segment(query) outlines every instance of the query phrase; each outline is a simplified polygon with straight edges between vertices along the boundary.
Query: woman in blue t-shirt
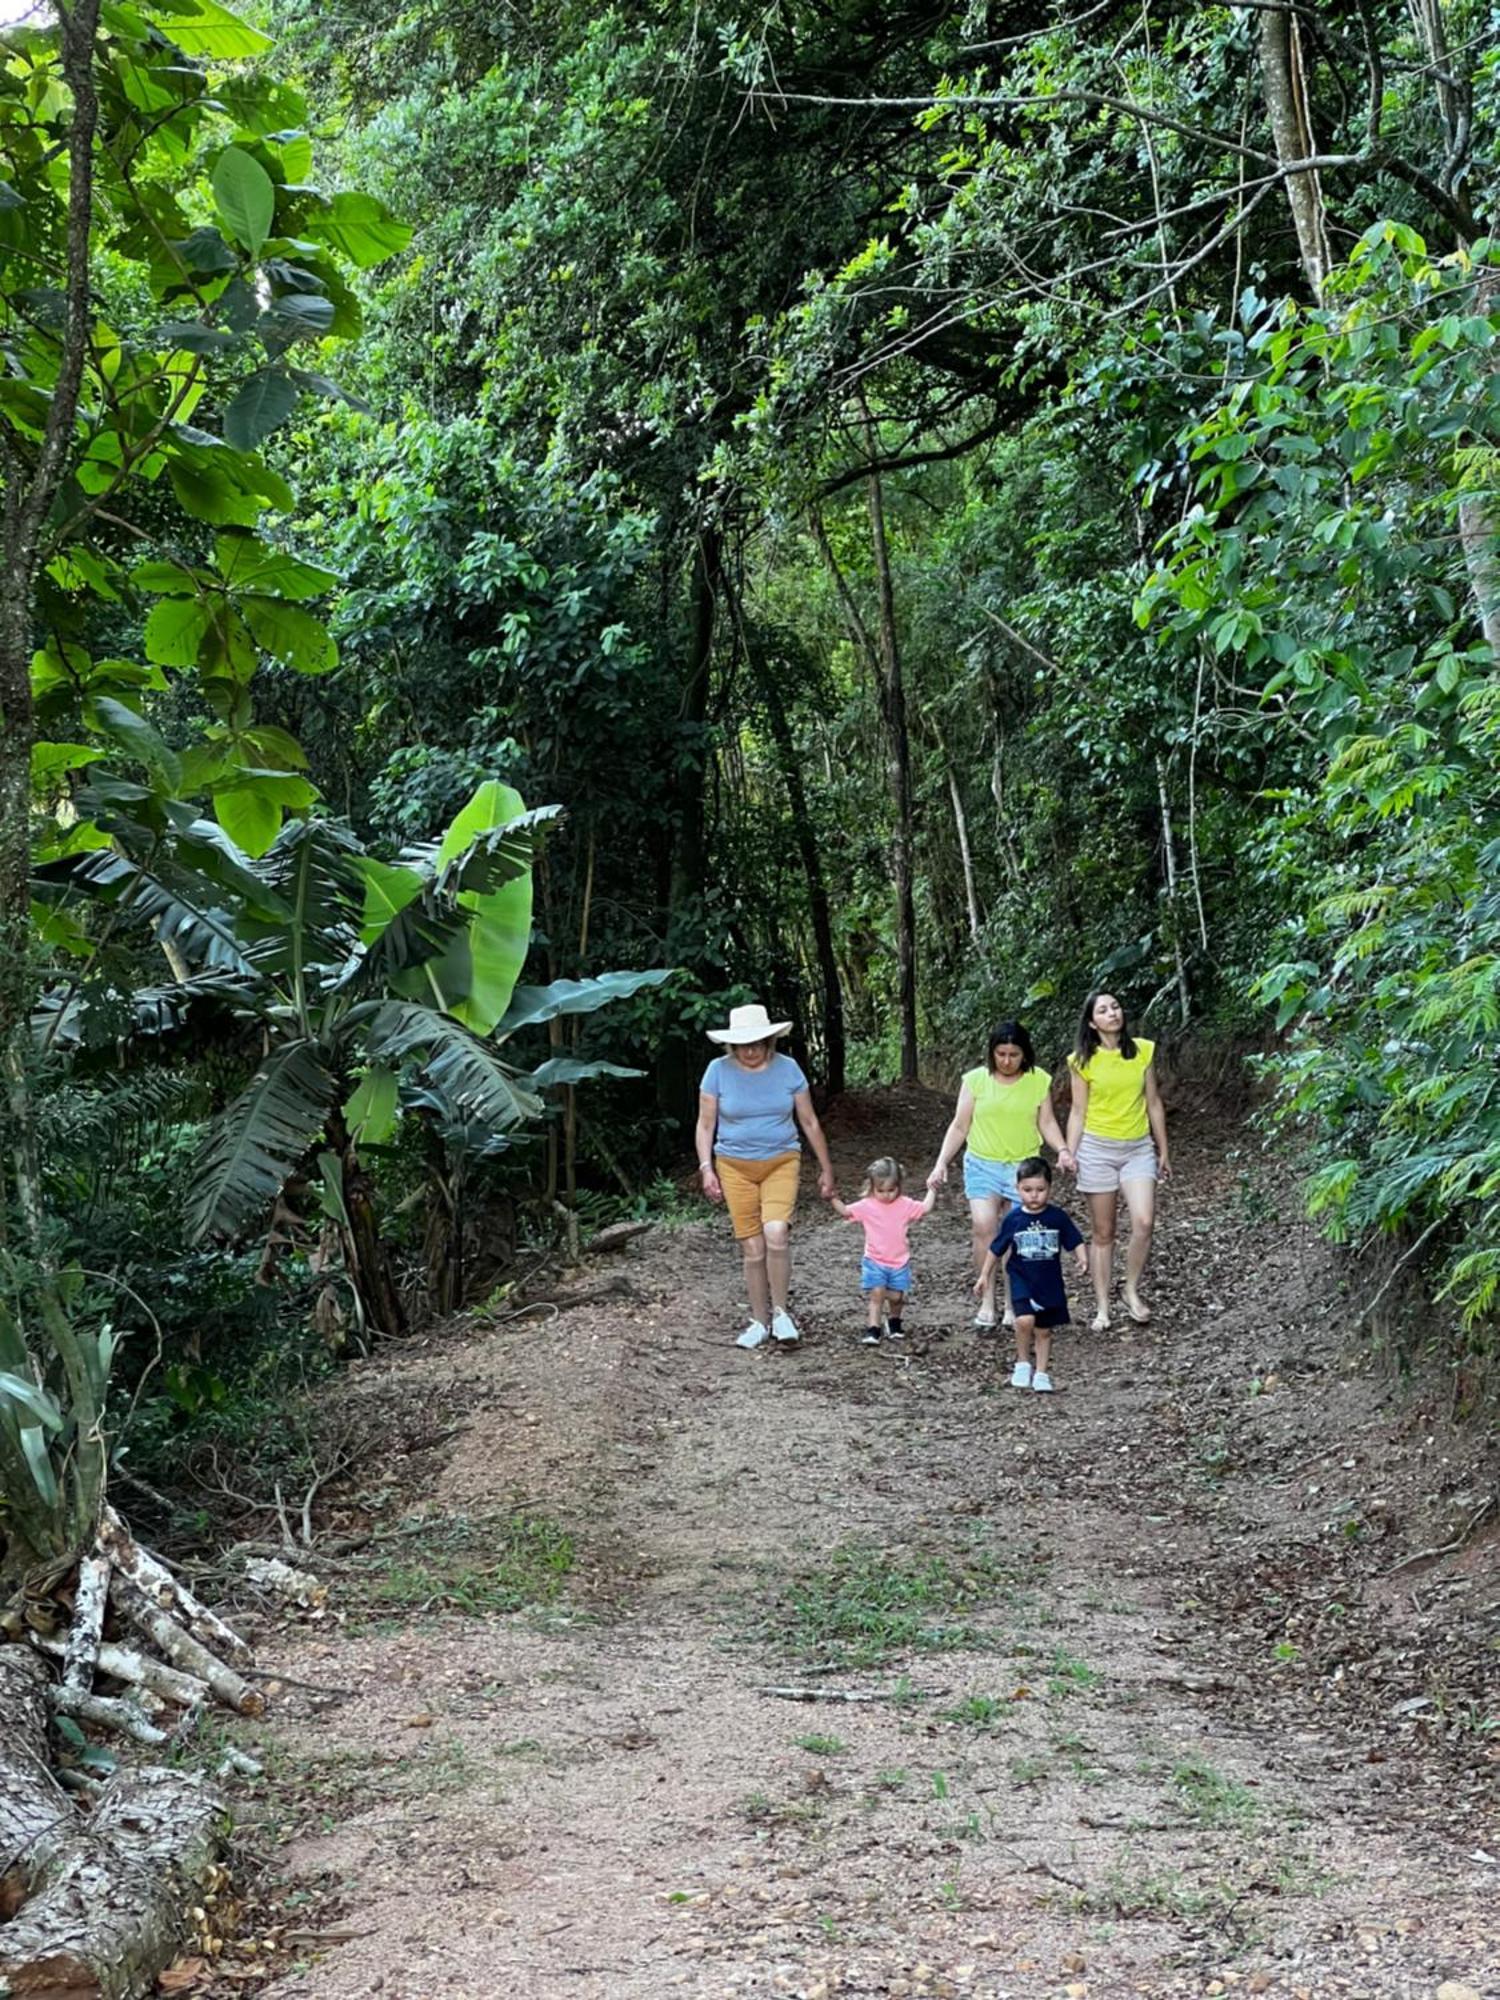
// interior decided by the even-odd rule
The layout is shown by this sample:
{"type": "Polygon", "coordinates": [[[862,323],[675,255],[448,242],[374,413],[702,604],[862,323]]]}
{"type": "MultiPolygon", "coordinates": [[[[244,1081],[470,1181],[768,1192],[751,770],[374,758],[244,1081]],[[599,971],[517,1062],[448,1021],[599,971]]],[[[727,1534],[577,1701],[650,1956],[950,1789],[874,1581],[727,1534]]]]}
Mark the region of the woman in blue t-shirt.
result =
{"type": "Polygon", "coordinates": [[[789,1228],[798,1190],[801,1159],[798,1125],[819,1162],[821,1195],[828,1200],[837,1191],[826,1140],[814,1108],[806,1075],[795,1060],[777,1052],[776,1039],[791,1023],[771,1023],[763,1005],[732,1008],[727,1029],[707,1031],[727,1052],[708,1064],[701,1083],[696,1148],[702,1187],[712,1201],[726,1203],[742,1255],[752,1317],[736,1344],[751,1349],[770,1339],[794,1344],[801,1335],[787,1308],[790,1277],[789,1228]]]}

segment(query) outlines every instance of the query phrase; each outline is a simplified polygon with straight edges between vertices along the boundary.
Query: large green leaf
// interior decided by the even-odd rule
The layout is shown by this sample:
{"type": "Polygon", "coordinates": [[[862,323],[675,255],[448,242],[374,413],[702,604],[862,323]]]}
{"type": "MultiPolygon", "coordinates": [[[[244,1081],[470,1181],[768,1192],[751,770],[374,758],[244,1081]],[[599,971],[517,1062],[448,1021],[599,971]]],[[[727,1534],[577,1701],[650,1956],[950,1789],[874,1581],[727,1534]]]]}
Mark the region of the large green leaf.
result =
{"type": "Polygon", "coordinates": [[[274,597],[246,596],[240,600],[241,611],[258,644],[267,652],[302,674],[318,675],[331,671],[338,663],[338,648],[323,622],[312,613],[274,597]]]}
{"type": "Polygon", "coordinates": [[[282,813],[280,804],[254,783],[216,788],[212,795],[214,809],[218,822],[230,839],[250,857],[259,859],[270,849],[281,829],[282,813]]]}
{"type": "Polygon", "coordinates": [[[220,216],[234,238],[256,256],[267,238],[272,233],[275,205],[275,185],[261,163],[244,148],[229,145],[219,156],[210,179],[220,216]]]}
{"type": "Polygon", "coordinates": [[[200,647],[212,621],[213,605],[202,597],[167,597],[154,606],[146,621],[144,643],[147,658],[160,665],[186,667],[196,665],[200,647]]]}
{"type": "Polygon", "coordinates": [[[243,380],[224,412],[223,427],[225,441],[237,451],[252,451],[293,414],[298,402],[298,390],[283,370],[265,367],[243,380]]]}
{"type": "Polygon", "coordinates": [[[572,1084],[602,1075],[620,1078],[637,1078],[646,1073],[638,1069],[619,1066],[609,1062],[566,1057],[557,1057],[544,1062],[525,1079],[535,1088],[572,1084]]]}
{"type": "MultiPolygon", "coordinates": [[[[505,1012],[529,951],[534,881],[528,864],[508,881],[484,893],[467,892],[459,899],[472,915],[472,922],[448,955],[425,970],[437,1002],[481,1036],[489,1034],[505,1012]]],[[[478,842],[524,816],[523,800],[513,788],[493,779],[481,785],[447,829],[437,851],[440,869],[456,862],[478,842]]]]}
{"type": "Polygon", "coordinates": [[[541,1100],[525,1088],[495,1050],[452,1018],[420,1003],[401,1001],[383,1002],[370,1022],[367,1041],[373,1056],[392,1065],[409,1055],[420,1055],[428,1082],[455,1111],[490,1131],[504,1131],[542,1112],[541,1100]]]}
{"type": "Polygon", "coordinates": [[[170,943],[191,966],[246,974],[251,968],[232,915],[215,901],[213,884],[189,869],[148,870],[117,851],[109,849],[82,857],[74,866],[71,879],[102,900],[119,903],[150,923],[163,943],[170,943]]]}
{"type": "Polygon", "coordinates": [[[189,0],[189,4],[162,9],[169,16],[161,25],[163,33],[187,54],[220,61],[264,55],[273,45],[272,41],[213,0],[189,0]]]}
{"type": "Polygon", "coordinates": [[[243,1094],[223,1112],[201,1157],[190,1212],[190,1227],[195,1241],[209,1235],[235,1235],[261,1218],[322,1130],[335,1100],[335,1082],[321,1048],[311,1041],[294,1041],[273,1051],[243,1094]]]}
{"type": "Polygon", "coordinates": [[[345,1120],[357,1143],[377,1145],[386,1143],[394,1133],[399,1113],[399,1078],[394,1070],[378,1065],[370,1068],[352,1093],[345,1108],[345,1120]]]}
{"type": "Polygon", "coordinates": [[[560,1015],[589,1013],[647,987],[659,985],[672,976],[672,968],[645,971],[618,971],[582,981],[559,980],[546,987],[519,987],[496,1033],[502,1038],[523,1027],[544,1023],[560,1015]]]}
{"type": "Polygon", "coordinates": [[[45,1504],[50,1507],[56,1507],[60,1496],[55,1473],[44,1433],[39,1425],[20,1425],[18,1429],[19,1442],[38,1492],[45,1504]]]}
{"type": "Polygon", "coordinates": [[[15,1373],[0,1371],[0,1397],[27,1410],[33,1418],[54,1433],[62,1428],[62,1414],[55,1399],[40,1386],[15,1373]]]}
{"type": "Polygon", "coordinates": [[[180,760],[147,719],[111,696],[96,695],[85,704],[87,718],[95,729],[115,743],[147,770],[153,781],[163,789],[175,792],[181,777],[180,760]]]}
{"type": "Polygon", "coordinates": [[[341,581],[336,572],[307,563],[253,535],[221,534],[215,538],[215,561],[223,581],[233,589],[289,599],[310,599],[325,595],[341,581]]]}
{"type": "Polygon", "coordinates": [[[412,238],[412,227],[394,220],[383,203],[366,193],[350,192],[334,195],[325,209],[306,217],[301,226],[308,236],[327,242],[362,269],[369,268],[404,249],[412,238]]]}

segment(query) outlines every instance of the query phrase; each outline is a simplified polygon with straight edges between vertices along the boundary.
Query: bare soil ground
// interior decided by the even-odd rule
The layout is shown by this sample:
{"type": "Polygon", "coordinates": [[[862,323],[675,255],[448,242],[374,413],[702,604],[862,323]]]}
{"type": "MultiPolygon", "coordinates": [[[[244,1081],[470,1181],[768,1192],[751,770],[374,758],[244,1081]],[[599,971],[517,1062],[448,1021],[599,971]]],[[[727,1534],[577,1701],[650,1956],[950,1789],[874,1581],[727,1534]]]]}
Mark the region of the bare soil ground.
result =
{"type": "MultiPolygon", "coordinates": [[[[269,1760],[247,1803],[271,1852],[282,1938],[273,2000],[659,2000],[662,1995],[918,1996],[1366,1995],[1500,1994],[1499,1541],[1494,1440],[1343,1351],[1354,1310],[1243,1134],[1187,1134],[1157,1239],[1151,1327],[1061,1338],[1052,1399],[1010,1390],[1007,1352],[969,1330],[966,1205],[952,1193],[915,1238],[919,1287],[904,1345],[860,1346],[856,1235],[808,1197],[796,1237],[795,1305],[807,1335],[800,1351],[741,1352],[737,1272],[723,1217],[664,1231],[550,1296],[558,1311],[464,1327],[360,1366],[337,1389],[453,1432],[438,1452],[387,1467],[386,1494],[345,1495],[344,1525],[386,1507],[382,1598],[328,1569],[345,1626],[283,1631],[264,1653],[290,1680],[247,1741],[269,1760]],[[507,1610],[485,1566],[487,1523],[518,1505],[574,1537],[575,1565],[554,1600],[507,1610]]],[[[873,1150],[929,1160],[948,1110],[931,1092],[903,1090],[846,1098],[829,1124],[846,1190],[873,1150]]],[[[214,1991],[254,1976],[231,1951],[214,1991]]]]}

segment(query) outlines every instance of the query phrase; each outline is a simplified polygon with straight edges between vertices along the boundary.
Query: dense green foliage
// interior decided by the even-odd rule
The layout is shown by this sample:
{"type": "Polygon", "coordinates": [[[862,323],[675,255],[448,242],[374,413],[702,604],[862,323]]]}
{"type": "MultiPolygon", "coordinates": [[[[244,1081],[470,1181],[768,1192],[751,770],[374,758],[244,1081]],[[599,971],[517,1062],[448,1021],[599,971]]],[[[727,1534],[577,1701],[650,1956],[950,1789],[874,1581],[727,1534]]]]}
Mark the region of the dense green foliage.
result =
{"type": "Polygon", "coordinates": [[[836,1082],[967,1061],[996,1013],[1022,1012],[1055,1058],[1083,989],[1107,980],[1151,1032],[1255,1051],[1330,1226],[1431,1256],[1478,1353],[1497,1304],[1495,652],[1500,636],[1496,411],[1495,50],[1477,0],[1343,10],[1109,5],[1072,24],[1019,6],[723,9],[378,4],[357,17],[263,0],[250,27],[208,0],[157,0],[7,33],[0,102],[5,537],[24,591],[1,648],[0,771],[31,775],[0,869],[8,958],[16,1240],[0,1429],[7,1492],[101,1395],[98,1340],[143,1306],[170,1344],[185,1257],[257,1346],[250,1274],[279,1268],[283,1311],[379,1325],[462,1298],[465,1267],[611,1192],[628,1201],[677,1157],[709,1017],[750,994],[791,1016],[815,1073],[836,1082]],[[563,809],[538,839],[495,815],[438,845],[468,799],[502,793],[563,809]],[[195,1217],[253,1238],[273,1212],[278,1258],[189,1248],[195,1217]],[[514,1071],[497,1045],[511,985],[537,992],[514,1071]],[[505,1129],[547,1089],[546,1146],[510,1145],[505,1129]],[[481,906],[526,884],[498,961],[481,906]],[[344,1232],[343,1278],[309,1284],[327,1228],[344,1232]],[[142,1178],[177,1222],[144,1240],[142,1178]],[[102,1277],[72,1275],[83,1242],[109,1245],[102,1277]],[[312,130],[343,193],[312,187],[312,130]],[[45,1179],[25,1164],[49,1131],[57,1147],[45,1179]]]}

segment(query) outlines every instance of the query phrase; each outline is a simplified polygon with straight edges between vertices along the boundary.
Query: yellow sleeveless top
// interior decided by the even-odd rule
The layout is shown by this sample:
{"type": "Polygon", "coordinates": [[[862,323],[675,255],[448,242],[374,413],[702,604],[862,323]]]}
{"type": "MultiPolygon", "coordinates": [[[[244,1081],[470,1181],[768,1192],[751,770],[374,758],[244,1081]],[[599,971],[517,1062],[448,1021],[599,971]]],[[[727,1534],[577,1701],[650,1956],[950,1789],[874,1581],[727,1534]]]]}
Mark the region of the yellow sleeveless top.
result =
{"type": "Polygon", "coordinates": [[[1130,1141],[1150,1136],[1145,1097],[1145,1076],[1154,1055],[1154,1041],[1135,1036],[1135,1055],[1128,1059],[1118,1051],[1100,1047],[1082,1067],[1073,1056],[1068,1059],[1071,1066],[1090,1087],[1084,1123],[1085,1132],[1106,1140],[1130,1141]]]}
{"type": "Polygon", "coordinates": [[[1010,1164],[1036,1154],[1040,1143],[1037,1125],[1037,1111],[1050,1092],[1051,1076],[1038,1068],[1021,1074],[1011,1083],[1002,1083],[985,1067],[967,1072],[961,1080],[974,1098],[976,1107],[967,1141],[969,1149],[981,1157],[1010,1164]]]}

